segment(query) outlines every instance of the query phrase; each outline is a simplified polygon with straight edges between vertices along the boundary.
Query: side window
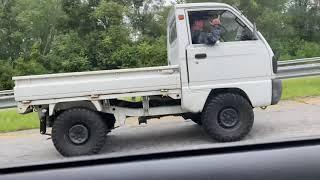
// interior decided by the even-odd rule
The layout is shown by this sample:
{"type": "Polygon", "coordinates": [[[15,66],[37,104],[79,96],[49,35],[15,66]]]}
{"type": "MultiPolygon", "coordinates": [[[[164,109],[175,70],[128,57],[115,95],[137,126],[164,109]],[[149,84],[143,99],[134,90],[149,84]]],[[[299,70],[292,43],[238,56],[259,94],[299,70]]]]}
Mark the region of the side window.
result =
{"type": "Polygon", "coordinates": [[[175,20],[174,20],[173,20],[170,25],[169,37],[169,41],[171,45],[177,38],[176,22],[175,20]]]}
{"type": "Polygon", "coordinates": [[[252,40],[253,38],[252,32],[246,26],[242,21],[229,11],[223,10],[207,10],[203,11],[188,11],[190,31],[191,33],[192,44],[210,44],[211,39],[214,38],[213,41],[229,42],[234,41],[243,41],[252,40]]]}

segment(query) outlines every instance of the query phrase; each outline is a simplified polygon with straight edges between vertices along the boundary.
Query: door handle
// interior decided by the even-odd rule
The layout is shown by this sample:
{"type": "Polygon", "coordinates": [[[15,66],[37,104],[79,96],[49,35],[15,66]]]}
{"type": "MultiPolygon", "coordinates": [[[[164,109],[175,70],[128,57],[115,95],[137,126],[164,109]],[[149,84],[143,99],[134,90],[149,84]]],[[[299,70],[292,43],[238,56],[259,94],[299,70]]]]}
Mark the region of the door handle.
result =
{"type": "Polygon", "coordinates": [[[203,53],[201,54],[196,54],[195,57],[197,59],[203,59],[207,58],[207,54],[203,53]]]}

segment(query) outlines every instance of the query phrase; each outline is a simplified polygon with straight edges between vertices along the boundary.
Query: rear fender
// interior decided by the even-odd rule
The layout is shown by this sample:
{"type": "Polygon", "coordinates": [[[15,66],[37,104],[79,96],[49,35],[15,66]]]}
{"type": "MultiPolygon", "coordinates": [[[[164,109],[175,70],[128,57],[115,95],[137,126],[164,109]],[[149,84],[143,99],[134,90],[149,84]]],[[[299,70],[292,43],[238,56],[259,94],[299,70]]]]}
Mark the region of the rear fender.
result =
{"type": "Polygon", "coordinates": [[[93,111],[102,111],[102,103],[99,101],[76,101],[72,102],[63,102],[55,104],[50,104],[49,107],[49,116],[51,116],[58,112],[60,112],[69,109],[77,107],[78,108],[84,108],[89,109],[93,111]]]}

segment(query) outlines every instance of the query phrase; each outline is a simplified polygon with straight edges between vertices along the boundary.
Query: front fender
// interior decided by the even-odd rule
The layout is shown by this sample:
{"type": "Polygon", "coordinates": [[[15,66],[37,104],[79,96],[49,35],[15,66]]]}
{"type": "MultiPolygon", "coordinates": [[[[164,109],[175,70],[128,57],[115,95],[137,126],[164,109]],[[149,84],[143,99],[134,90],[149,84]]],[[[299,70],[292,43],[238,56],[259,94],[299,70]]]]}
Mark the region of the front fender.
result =
{"type": "Polygon", "coordinates": [[[218,89],[238,89],[244,92],[247,96],[253,107],[260,107],[267,106],[271,105],[272,95],[272,80],[262,80],[260,81],[253,81],[241,83],[220,84],[209,86],[188,87],[182,88],[182,98],[181,102],[182,108],[188,111],[195,113],[202,112],[206,101],[209,95],[213,90],[218,89]]]}

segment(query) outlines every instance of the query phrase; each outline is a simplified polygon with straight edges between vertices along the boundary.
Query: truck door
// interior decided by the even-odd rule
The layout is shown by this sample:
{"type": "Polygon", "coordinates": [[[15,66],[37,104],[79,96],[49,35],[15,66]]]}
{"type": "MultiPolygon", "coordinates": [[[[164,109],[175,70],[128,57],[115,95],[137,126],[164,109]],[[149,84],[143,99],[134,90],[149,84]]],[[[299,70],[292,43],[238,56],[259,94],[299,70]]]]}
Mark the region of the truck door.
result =
{"type": "Polygon", "coordinates": [[[227,10],[190,10],[186,11],[188,16],[189,30],[189,39],[190,43],[187,47],[187,60],[189,80],[189,87],[231,82],[248,81],[261,78],[266,78],[271,75],[270,56],[267,48],[263,41],[254,37],[251,29],[249,29],[247,25],[233,13],[227,10]],[[207,45],[202,41],[211,30],[212,32],[212,25],[208,22],[214,18],[219,18],[221,22],[221,27],[222,31],[220,41],[214,45],[207,45]]]}

